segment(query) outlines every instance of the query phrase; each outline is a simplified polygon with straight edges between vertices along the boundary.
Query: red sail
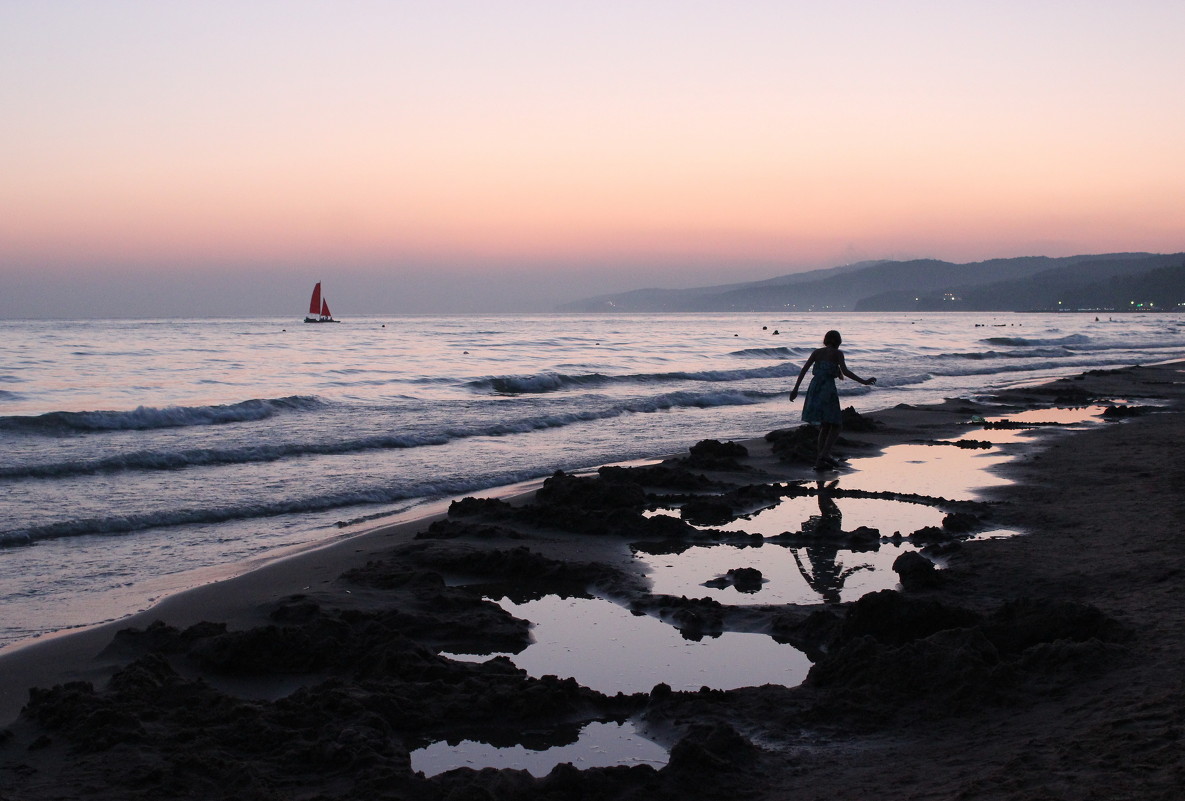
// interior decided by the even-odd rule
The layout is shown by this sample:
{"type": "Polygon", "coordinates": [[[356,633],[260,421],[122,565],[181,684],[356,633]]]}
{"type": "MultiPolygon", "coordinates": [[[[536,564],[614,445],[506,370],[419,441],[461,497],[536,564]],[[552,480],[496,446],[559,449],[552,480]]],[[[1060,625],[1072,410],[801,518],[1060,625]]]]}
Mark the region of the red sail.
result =
{"type": "Polygon", "coordinates": [[[315,315],[319,313],[321,308],[321,283],[317,282],[315,285],[313,290],[310,304],[309,313],[315,315]]]}
{"type": "Polygon", "coordinates": [[[325,318],[329,318],[332,316],[326,301],[322,299],[322,303],[320,311],[320,315],[325,318]]]}

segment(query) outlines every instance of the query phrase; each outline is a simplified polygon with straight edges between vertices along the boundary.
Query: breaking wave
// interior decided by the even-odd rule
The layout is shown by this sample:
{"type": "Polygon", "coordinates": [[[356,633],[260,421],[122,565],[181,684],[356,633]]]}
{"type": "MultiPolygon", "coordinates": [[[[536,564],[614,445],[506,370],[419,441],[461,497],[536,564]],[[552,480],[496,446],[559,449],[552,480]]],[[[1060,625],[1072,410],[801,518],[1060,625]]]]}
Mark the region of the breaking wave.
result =
{"type": "Polygon", "coordinates": [[[176,451],[140,451],[97,459],[54,463],[17,465],[0,467],[0,479],[50,478],[132,470],[174,470],[193,467],[266,462],[311,455],[339,455],[371,450],[409,448],[443,445],[456,440],[475,437],[505,436],[634,414],[659,412],[680,408],[704,408],[759,404],[781,394],[753,391],[733,391],[709,393],[677,392],[622,402],[602,408],[524,417],[519,419],[471,426],[457,426],[430,433],[374,436],[341,441],[297,442],[253,445],[236,448],[185,449],[176,451]]]}
{"type": "Polygon", "coordinates": [[[774,358],[778,359],[795,358],[803,357],[809,353],[811,349],[800,349],[784,347],[773,347],[771,348],[750,348],[732,352],[727,355],[742,358],[774,358]]]}
{"type": "Polygon", "coordinates": [[[944,359],[986,360],[995,359],[1024,359],[1040,357],[1055,358],[1073,356],[1073,352],[1063,347],[1054,348],[1038,347],[1028,350],[998,351],[994,350],[973,352],[949,353],[938,354],[935,358],[944,359]]]}
{"type": "Polygon", "coordinates": [[[370,504],[389,503],[426,496],[459,494],[505,483],[509,484],[537,477],[537,472],[522,472],[489,477],[479,477],[395,487],[371,487],[328,495],[237,506],[182,509],[117,516],[86,518],[4,531],[0,531],[0,547],[22,546],[45,540],[98,535],[124,535],[152,529],[173,526],[214,524],[291,514],[326,512],[338,508],[370,504]]]}
{"type": "Polygon", "coordinates": [[[1020,337],[991,337],[981,340],[987,344],[995,346],[1017,347],[1071,345],[1083,345],[1088,344],[1093,340],[1087,335],[1076,334],[1057,338],[1047,339],[1031,339],[1020,337]]]}
{"type": "Polygon", "coordinates": [[[130,411],[116,411],[50,412],[42,415],[0,417],[0,428],[49,434],[91,431],[140,430],[214,425],[262,420],[284,412],[314,409],[326,405],[320,399],[310,396],[290,396],[276,399],[254,399],[228,405],[156,408],[142,406],[130,411]]]}
{"type": "Polygon", "coordinates": [[[727,370],[682,371],[662,373],[648,373],[611,376],[597,373],[577,375],[549,372],[535,374],[496,376],[479,379],[469,382],[466,386],[475,391],[485,391],[503,394],[522,394],[545,393],[577,388],[615,384],[640,383],[644,384],[671,383],[683,381],[726,382],[796,375],[798,365],[784,363],[759,368],[727,370]]]}

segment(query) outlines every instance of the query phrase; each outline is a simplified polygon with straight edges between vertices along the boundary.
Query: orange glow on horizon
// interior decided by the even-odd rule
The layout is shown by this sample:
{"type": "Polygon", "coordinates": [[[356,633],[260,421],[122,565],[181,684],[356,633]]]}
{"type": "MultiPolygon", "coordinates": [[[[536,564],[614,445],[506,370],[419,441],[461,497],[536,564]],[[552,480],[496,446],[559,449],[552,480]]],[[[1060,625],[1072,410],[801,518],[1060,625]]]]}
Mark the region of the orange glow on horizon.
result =
{"type": "Polygon", "coordinates": [[[219,8],[54,13],[0,8],[0,49],[14,65],[0,151],[0,267],[29,271],[43,264],[358,263],[617,263],[752,260],[825,267],[847,252],[873,258],[909,254],[957,261],[1049,250],[1048,255],[1126,250],[1185,251],[1185,107],[1177,99],[1182,53],[1173,36],[1185,23],[1185,5],[1081,8],[1072,18],[1048,8],[1016,9],[978,2],[906,15],[866,1],[855,15],[819,8],[789,16],[782,4],[759,4],[743,15],[706,6],[671,17],[649,7],[598,13],[509,1],[503,9],[475,7],[465,19],[429,9],[344,14],[313,8],[287,9],[281,26],[264,6],[252,12],[259,29],[235,27],[219,8]]]}

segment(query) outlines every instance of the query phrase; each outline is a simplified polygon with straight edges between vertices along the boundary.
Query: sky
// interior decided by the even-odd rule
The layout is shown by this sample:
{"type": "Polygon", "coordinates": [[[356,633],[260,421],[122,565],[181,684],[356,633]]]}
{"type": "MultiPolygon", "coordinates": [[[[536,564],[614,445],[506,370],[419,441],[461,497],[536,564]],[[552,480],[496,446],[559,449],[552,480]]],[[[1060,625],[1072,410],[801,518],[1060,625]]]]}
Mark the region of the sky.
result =
{"type": "Polygon", "coordinates": [[[1,0],[0,16],[0,316],[17,317],[300,315],[314,280],[322,280],[335,314],[546,311],[572,299],[637,288],[725,284],[872,259],[938,258],[958,262],[1023,255],[1185,251],[1184,3],[1179,0],[967,0],[963,2],[614,0],[332,0],[1,0]]]}

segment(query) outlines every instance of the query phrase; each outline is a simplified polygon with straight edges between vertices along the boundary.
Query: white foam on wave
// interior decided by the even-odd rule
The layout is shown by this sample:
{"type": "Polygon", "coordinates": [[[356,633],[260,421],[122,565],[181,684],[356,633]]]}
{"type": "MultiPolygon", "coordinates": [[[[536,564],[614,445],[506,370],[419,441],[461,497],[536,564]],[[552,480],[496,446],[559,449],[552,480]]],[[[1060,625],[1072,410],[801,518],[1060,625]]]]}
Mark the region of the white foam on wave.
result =
{"type": "Polygon", "coordinates": [[[53,433],[57,431],[93,431],[142,430],[214,425],[262,420],[283,412],[313,409],[324,404],[319,398],[308,396],[292,396],[272,399],[254,399],[226,405],[153,407],[141,406],[128,411],[108,410],[74,412],[60,411],[33,416],[12,416],[0,419],[0,426],[53,433]]]}

